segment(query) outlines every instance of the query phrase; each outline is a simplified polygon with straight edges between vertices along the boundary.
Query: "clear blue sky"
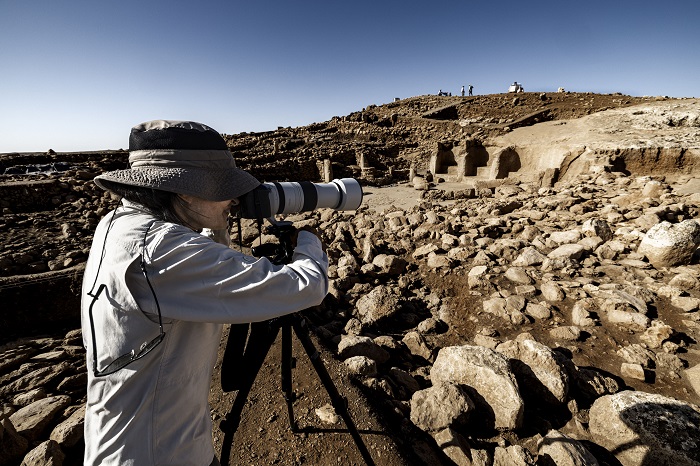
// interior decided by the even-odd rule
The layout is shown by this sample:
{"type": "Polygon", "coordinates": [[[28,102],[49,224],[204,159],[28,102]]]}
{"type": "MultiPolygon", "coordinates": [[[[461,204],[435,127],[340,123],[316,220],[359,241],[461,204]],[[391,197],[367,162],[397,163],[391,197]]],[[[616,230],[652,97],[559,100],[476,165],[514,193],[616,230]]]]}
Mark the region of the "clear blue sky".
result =
{"type": "Polygon", "coordinates": [[[97,150],[127,148],[130,127],[150,119],[184,119],[200,121],[225,134],[271,130],[281,126],[301,126],[348,114],[369,105],[389,103],[394,99],[447,91],[456,96],[462,85],[473,84],[475,94],[501,93],[516,79],[529,91],[554,91],[560,86],[570,91],[700,97],[700,2],[696,0],[520,1],[379,0],[245,1],[156,1],[0,0],[0,152],[97,150]]]}

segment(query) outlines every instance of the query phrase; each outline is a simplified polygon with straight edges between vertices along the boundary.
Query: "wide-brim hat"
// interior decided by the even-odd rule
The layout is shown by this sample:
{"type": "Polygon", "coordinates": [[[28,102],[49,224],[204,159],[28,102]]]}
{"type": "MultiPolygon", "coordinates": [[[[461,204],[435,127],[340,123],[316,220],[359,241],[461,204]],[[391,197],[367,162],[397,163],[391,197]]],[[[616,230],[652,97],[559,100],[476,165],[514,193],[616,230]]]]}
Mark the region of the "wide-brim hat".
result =
{"type": "Polygon", "coordinates": [[[108,190],[115,184],[150,188],[164,191],[190,195],[212,201],[222,201],[237,198],[257,187],[260,183],[257,179],[245,171],[236,167],[235,161],[222,136],[210,127],[196,122],[184,121],[155,120],[140,124],[132,128],[129,141],[129,169],[111,171],[97,176],[94,180],[97,185],[103,189],[108,190]]]}

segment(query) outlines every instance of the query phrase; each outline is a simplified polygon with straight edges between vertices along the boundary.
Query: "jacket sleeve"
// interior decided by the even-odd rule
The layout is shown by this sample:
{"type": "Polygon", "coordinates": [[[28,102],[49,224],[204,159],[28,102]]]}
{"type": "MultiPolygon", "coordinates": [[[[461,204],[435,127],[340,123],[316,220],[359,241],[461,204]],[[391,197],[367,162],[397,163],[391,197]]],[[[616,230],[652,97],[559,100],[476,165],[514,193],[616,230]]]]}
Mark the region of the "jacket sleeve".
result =
{"type": "MultiPolygon", "coordinates": [[[[267,259],[248,256],[184,228],[171,226],[168,228],[156,229],[150,238],[146,250],[146,270],[164,319],[220,323],[238,323],[262,321],[297,311],[320,304],[328,291],[328,258],[322,249],[320,241],[312,233],[300,231],[291,264],[277,266],[267,259]]],[[[137,300],[144,312],[155,314],[157,310],[152,292],[140,285],[137,300]]],[[[136,283],[138,279],[134,277],[131,283],[136,283]]],[[[141,274],[141,283],[146,281],[141,274]]]]}

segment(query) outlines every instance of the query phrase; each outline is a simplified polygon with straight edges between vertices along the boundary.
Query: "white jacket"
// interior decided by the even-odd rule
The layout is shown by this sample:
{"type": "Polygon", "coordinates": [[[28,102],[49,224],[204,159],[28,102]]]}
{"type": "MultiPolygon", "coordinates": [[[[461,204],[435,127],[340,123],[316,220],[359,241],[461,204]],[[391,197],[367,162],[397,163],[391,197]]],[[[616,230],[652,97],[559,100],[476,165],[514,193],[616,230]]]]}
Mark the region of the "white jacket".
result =
{"type": "Polygon", "coordinates": [[[87,351],[88,385],[85,421],[85,465],[208,465],[214,456],[211,420],[208,397],[223,324],[262,321],[320,304],[328,290],[328,259],[316,237],[308,232],[301,232],[290,265],[274,265],[267,259],[247,256],[183,226],[157,220],[137,205],[124,201],[124,205],[102,219],[96,230],[84,277],[81,306],[83,339],[87,351]],[[146,269],[161,310],[165,334],[163,341],[148,354],[111,375],[97,377],[93,373],[93,342],[88,310],[93,300],[87,293],[105,283],[106,288],[92,306],[98,367],[101,371],[114,359],[139,348],[159,335],[156,302],[140,267],[145,234],[148,229],[145,243],[146,269]]]}

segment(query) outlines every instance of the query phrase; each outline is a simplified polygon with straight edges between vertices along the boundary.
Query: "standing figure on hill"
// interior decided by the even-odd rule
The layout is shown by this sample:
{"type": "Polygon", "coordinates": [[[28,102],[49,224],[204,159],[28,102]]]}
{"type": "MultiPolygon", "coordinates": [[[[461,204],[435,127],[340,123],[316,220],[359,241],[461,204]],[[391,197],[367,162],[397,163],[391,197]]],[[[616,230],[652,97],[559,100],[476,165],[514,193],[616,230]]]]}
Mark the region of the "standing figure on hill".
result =
{"type": "Polygon", "coordinates": [[[468,95],[471,96],[473,95],[473,86],[470,84],[469,83],[468,90],[468,95]]]}
{"type": "Polygon", "coordinates": [[[253,176],[237,167],[223,137],[211,128],[196,122],[156,120],[133,127],[129,141],[129,169],[108,172],[94,178],[98,186],[122,198],[116,208],[99,221],[84,274],[81,309],[83,341],[87,351],[88,381],[85,420],[85,465],[112,464],[148,465],[173,464],[206,466],[219,464],[213,445],[211,412],[208,403],[211,380],[224,324],[264,321],[320,304],[328,291],[328,258],[316,231],[300,229],[292,240],[295,247],[292,260],[288,265],[274,265],[269,259],[250,257],[229,247],[228,216],[238,209],[239,198],[261,184],[253,176]],[[200,232],[212,230],[212,238],[200,232]]]}
{"type": "Polygon", "coordinates": [[[463,85],[461,88],[461,96],[465,96],[465,88],[463,85]]]}

